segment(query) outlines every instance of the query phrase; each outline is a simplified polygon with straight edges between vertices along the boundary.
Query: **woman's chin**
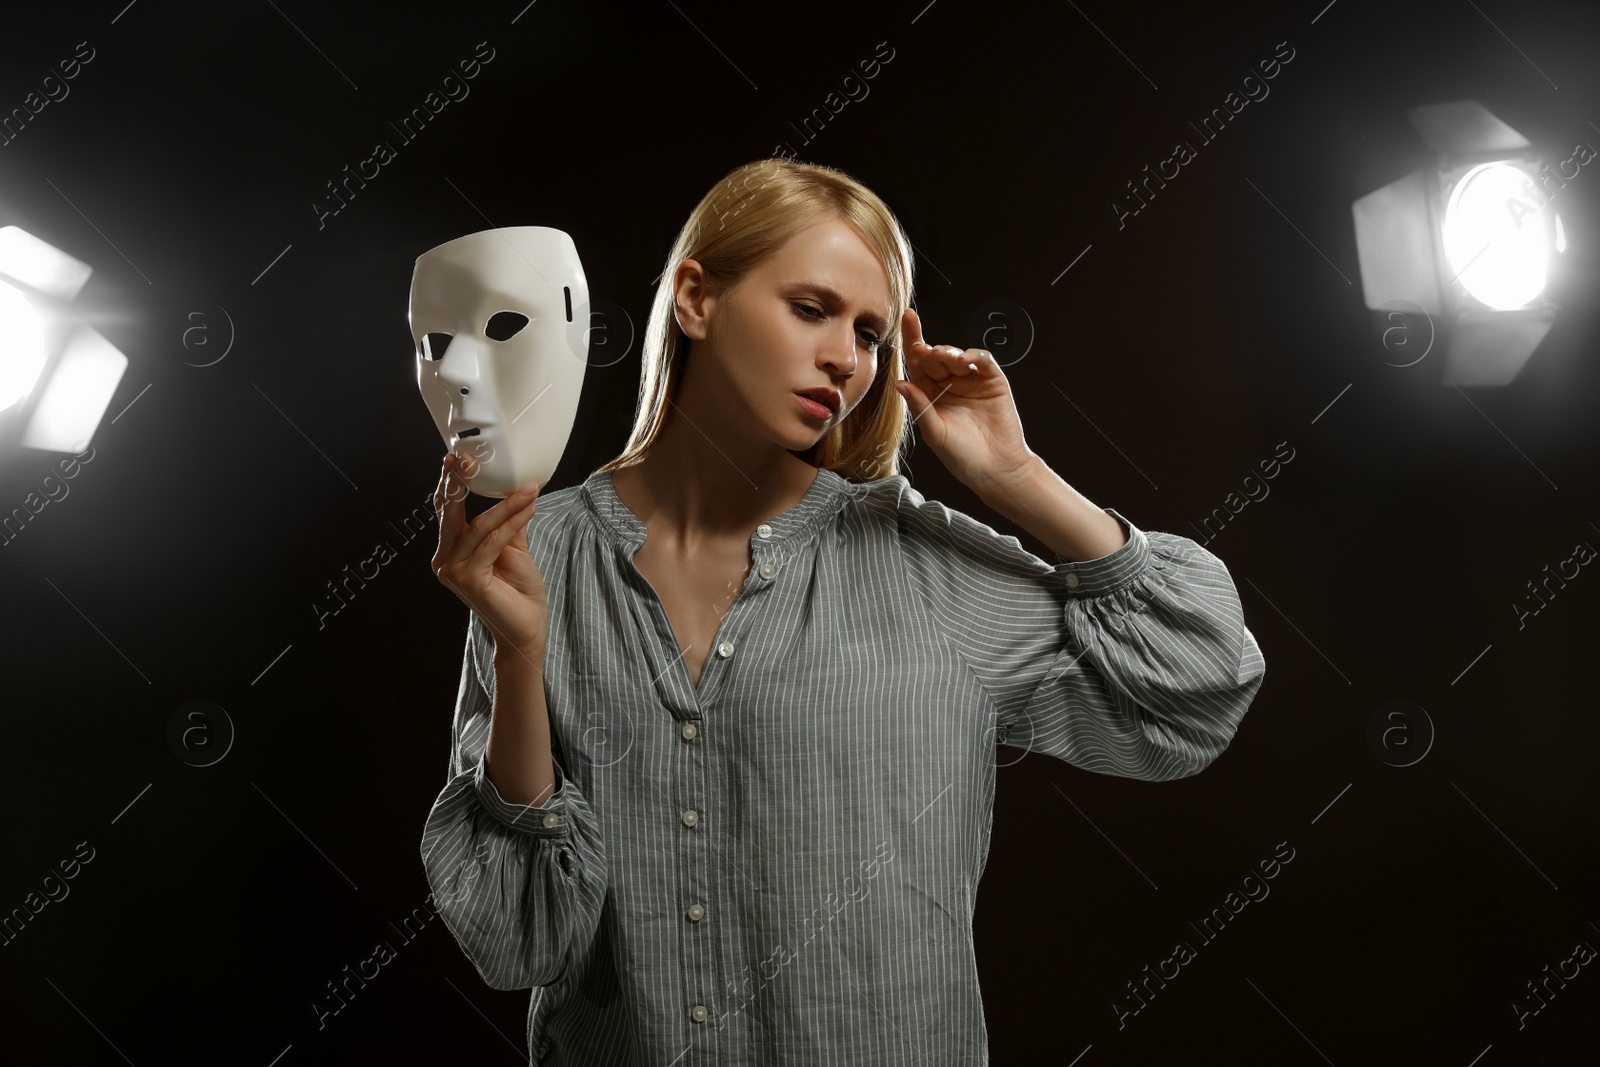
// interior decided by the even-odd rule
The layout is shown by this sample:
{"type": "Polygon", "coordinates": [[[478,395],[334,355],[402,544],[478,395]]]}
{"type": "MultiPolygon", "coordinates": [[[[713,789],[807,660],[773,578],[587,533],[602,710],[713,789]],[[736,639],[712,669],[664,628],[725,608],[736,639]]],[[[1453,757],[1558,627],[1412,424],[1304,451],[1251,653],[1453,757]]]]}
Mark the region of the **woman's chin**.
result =
{"type": "Polygon", "coordinates": [[[807,451],[816,447],[825,435],[814,430],[808,432],[804,429],[797,431],[793,428],[780,428],[775,431],[773,438],[789,451],[798,453],[807,451]]]}

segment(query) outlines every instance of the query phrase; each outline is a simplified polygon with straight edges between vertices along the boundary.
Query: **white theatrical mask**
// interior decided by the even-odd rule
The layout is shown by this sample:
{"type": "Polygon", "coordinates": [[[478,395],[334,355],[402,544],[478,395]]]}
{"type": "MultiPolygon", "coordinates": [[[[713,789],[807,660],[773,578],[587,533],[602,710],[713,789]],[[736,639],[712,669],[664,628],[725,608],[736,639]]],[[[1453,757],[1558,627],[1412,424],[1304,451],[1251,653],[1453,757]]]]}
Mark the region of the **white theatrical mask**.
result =
{"type": "Polygon", "coordinates": [[[417,257],[410,293],[410,325],[415,345],[418,388],[449,450],[473,456],[477,465],[467,487],[480,495],[503,498],[530,481],[543,486],[559,464],[573,428],[587,364],[591,304],[586,278],[572,238],[564,231],[540,225],[483,230],[440,245],[417,257]]]}

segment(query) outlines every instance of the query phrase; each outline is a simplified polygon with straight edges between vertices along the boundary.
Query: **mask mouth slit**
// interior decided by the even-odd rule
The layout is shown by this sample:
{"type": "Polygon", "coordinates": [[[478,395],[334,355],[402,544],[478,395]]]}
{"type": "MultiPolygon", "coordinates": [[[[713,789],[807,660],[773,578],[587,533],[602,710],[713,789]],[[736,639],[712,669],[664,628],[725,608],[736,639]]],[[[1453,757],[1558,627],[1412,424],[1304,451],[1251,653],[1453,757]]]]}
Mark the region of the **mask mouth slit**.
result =
{"type": "Polygon", "coordinates": [[[564,293],[566,317],[566,321],[570,324],[573,320],[572,301],[571,291],[570,287],[564,287],[564,293]]]}
{"type": "Polygon", "coordinates": [[[481,432],[481,428],[474,427],[460,432],[457,436],[463,439],[479,435],[481,432]]]}

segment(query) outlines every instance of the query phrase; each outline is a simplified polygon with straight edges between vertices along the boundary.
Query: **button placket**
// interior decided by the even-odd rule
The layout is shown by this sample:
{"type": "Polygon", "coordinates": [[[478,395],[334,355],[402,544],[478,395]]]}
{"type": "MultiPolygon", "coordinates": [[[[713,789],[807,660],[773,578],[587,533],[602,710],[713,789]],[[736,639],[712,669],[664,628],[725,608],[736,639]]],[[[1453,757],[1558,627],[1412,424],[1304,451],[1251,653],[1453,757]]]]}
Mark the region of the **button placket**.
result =
{"type": "MultiPolygon", "coordinates": [[[[784,524],[760,523],[750,541],[754,574],[740,593],[756,593],[773,589],[777,574],[786,568],[792,542],[804,541],[810,529],[836,510],[848,488],[834,472],[822,468],[803,501],[782,519],[784,524]]],[[[711,641],[717,655],[708,662],[698,680],[688,678],[686,663],[674,673],[664,658],[660,674],[676,673],[663,687],[662,697],[676,715],[697,715],[716,704],[733,656],[746,626],[758,624],[768,598],[740,596],[722,619],[728,641],[719,632],[711,641]]],[[[679,901],[680,913],[688,923],[701,924],[709,918],[709,898],[717,895],[715,880],[707,878],[706,850],[714,850],[712,838],[697,834],[676,838],[672,842],[688,878],[682,886],[690,902],[679,901]]],[[[645,538],[644,524],[616,498],[611,472],[600,472],[584,491],[613,538],[636,552],[645,538]]],[[[670,791],[677,803],[690,799],[716,807],[727,802],[714,779],[707,776],[704,758],[711,754],[702,747],[691,747],[669,761],[674,769],[670,791]]],[[[714,935],[716,928],[697,927],[694,931],[679,927],[681,948],[696,961],[687,984],[692,987],[718,970],[716,943],[696,934],[714,935]]],[[[654,602],[655,624],[666,658],[684,659],[659,596],[650,598],[648,583],[639,581],[636,590],[654,602]]],[[[686,745],[698,740],[708,720],[679,718],[679,735],[686,745]]],[[[694,1023],[709,1021],[711,1005],[693,1001],[686,1010],[694,1023]]],[[[699,830],[703,812],[680,808],[680,822],[688,830],[699,830]]],[[[720,1001],[712,984],[700,988],[720,1001]]],[[[715,835],[718,824],[710,824],[705,833],[715,835]]],[[[629,578],[643,578],[635,565],[629,578]]],[[[724,897],[717,897],[719,907],[726,906],[724,897]]],[[[719,1020],[728,1014],[718,1008],[719,1020]]]]}
{"type": "MultiPolygon", "coordinates": [[[[717,627],[717,633],[731,632],[743,624],[741,609],[748,610],[745,603],[759,588],[747,579],[717,627]]],[[[691,683],[691,692],[697,704],[701,706],[714,697],[716,688],[722,681],[712,673],[713,663],[708,660],[704,667],[698,684],[691,683]]],[[[736,647],[735,642],[725,639],[718,642],[715,648],[717,660],[726,660],[732,657],[736,647]]],[[[770,561],[764,561],[755,566],[756,573],[762,580],[769,580],[777,573],[778,565],[770,561]]],[[[770,537],[773,531],[771,525],[763,524],[756,530],[759,537],[770,537]]],[[[660,618],[666,619],[664,606],[661,606],[660,618]]]]}

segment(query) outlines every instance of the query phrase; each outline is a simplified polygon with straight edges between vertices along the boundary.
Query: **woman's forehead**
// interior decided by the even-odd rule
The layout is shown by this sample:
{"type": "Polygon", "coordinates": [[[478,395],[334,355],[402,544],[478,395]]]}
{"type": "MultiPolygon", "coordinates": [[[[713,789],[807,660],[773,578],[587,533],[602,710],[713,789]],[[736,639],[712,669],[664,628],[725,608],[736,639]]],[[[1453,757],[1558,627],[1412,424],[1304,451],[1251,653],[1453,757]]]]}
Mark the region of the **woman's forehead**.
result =
{"type": "Polygon", "coordinates": [[[787,240],[762,267],[764,272],[780,284],[809,284],[828,291],[825,295],[845,303],[862,303],[881,316],[889,314],[892,292],[884,266],[872,249],[853,228],[840,220],[831,219],[806,227],[787,240]]]}

